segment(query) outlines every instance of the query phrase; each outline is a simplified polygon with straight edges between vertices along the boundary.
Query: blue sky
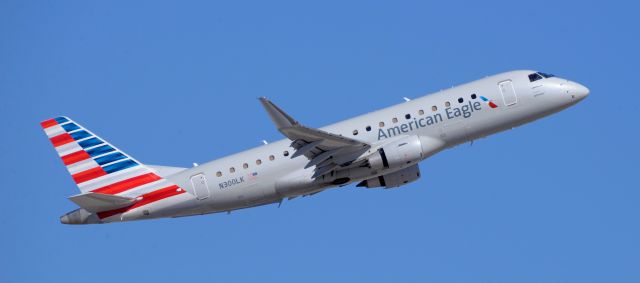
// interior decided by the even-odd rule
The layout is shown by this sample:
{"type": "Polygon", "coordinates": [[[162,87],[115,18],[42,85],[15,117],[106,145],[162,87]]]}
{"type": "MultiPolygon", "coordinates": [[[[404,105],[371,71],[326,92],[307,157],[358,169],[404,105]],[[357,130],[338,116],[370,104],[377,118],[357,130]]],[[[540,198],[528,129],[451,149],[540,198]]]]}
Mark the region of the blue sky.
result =
{"type": "Polygon", "coordinates": [[[0,144],[0,187],[5,192],[0,219],[0,282],[179,282],[200,280],[220,282],[409,282],[640,282],[638,152],[640,100],[633,85],[638,81],[638,5],[630,1],[476,1],[446,1],[278,2],[266,1],[222,3],[209,1],[1,1],[0,6],[0,118],[4,131],[0,144]],[[255,98],[266,95],[304,123],[317,127],[403,101],[401,97],[417,97],[485,76],[514,69],[537,69],[577,81],[591,88],[591,96],[574,108],[525,126],[443,152],[421,164],[422,180],[396,190],[364,190],[351,186],[284,203],[282,207],[268,206],[225,214],[109,225],[69,226],[59,224],[58,217],[76,207],[65,198],[78,192],[37,123],[56,115],[68,115],[144,163],[179,166],[206,161],[281,138],[255,98]]]}

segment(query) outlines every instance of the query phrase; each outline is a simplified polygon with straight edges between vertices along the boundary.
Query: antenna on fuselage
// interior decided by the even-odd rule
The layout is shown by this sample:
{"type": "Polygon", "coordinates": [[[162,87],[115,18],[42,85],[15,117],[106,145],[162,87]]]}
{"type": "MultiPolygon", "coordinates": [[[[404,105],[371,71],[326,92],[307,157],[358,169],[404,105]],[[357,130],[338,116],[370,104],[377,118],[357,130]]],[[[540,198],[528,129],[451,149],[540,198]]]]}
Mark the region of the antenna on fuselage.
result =
{"type": "Polygon", "coordinates": [[[265,140],[262,140],[263,144],[266,145],[269,143],[265,140]]]}
{"type": "Polygon", "coordinates": [[[407,102],[408,102],[412,99],[406,98],[408,97],[403,97],[403,99],[407,102]]]}

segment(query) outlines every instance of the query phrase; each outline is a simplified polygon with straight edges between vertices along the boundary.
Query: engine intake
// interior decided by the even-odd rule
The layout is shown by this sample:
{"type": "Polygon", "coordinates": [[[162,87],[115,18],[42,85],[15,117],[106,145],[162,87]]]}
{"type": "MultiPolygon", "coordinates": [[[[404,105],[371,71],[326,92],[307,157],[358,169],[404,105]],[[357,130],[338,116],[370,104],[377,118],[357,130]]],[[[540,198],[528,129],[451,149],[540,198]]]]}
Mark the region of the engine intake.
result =
{"type": "Polygon", "coordinates": [[[385,145],[380,148],[368,158],[369,165],[373,170],[392,168],[400,168],[408,166],[410,164],[418,162],[423,159],[422,145],[419,136],[408,136],[385,145]]]}

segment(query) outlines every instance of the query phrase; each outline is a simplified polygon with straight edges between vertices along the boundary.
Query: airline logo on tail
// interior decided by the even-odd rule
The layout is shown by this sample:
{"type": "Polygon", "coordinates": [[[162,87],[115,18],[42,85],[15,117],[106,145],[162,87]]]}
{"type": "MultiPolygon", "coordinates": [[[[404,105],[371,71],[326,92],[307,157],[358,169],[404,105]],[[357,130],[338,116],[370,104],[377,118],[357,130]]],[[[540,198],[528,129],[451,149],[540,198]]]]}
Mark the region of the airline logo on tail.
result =
{"type": "Polygon", "coordinates": [[[185,193],[184,189],[157,175],[150,169],[76,123],[65,117],[58,117],[41,122],[41,125],[73,179],[81,191],[80,195],[72,196],[70,199],[89,212],[94,213],[101,219],[124,213],[143,206],[168,198],[185,193]]]}

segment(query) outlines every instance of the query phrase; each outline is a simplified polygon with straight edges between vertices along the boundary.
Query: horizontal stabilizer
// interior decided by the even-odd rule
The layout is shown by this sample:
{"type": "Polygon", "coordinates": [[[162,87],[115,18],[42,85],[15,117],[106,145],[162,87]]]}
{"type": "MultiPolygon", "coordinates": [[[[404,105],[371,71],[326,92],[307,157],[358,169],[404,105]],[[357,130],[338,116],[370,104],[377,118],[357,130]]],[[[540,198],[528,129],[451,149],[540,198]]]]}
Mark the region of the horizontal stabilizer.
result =
{"type": "Polygon", "coordinates": [[[131,205],[137,201],[133,198],[124,197],[116,195],[112,195],[97,193],[89,192],[70,197],[68,198],[82,208],[90,212],[94,213],[122,208],[131,205]]]}

